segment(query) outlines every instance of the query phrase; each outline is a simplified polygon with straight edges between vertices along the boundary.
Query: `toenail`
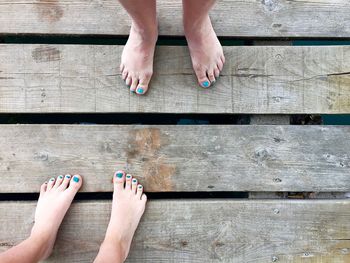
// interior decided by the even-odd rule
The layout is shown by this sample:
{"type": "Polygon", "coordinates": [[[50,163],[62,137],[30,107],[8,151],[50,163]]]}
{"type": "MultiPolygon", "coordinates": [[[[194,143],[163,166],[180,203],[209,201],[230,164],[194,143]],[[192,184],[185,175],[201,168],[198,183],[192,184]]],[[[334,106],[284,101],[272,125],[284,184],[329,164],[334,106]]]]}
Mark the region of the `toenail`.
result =
{"type": "Polygon", "coordinates": [[[139,185],[138,188],[141,189],[142,189],[142,185],[139,185]]]}
{"type": "Polygon", "coordinates": [[[131,175],[127,175],[126,178],[129,179],[131,178],[131,175]]]}
{"type": "Polygon", "coordinates": [[[59,178],[60,179],[62,179],[64,177],[60,175],[59,178]]]}
{"type": "Polygon", "coordinates": [[[66,179],[67,177],[69,180],[70,176],[71,175],[66,175],[66,179]]]}
{"type": "Polygon", "coordinates": [[[138,181],[135,179],[133,179],[132,182],[135,183],[138,181]]]}
{"type": "Polygon", "coordinates": [[[143,94],[144,93],[144,89],[140,87],[138,88],[137,89],[137,93],[139,94],[143,94]]]}
{"type": "Polygon", "coordinates": [[[123,177],[123,173],[121,172],[119,172],[115,175],[119,178],[122,178],[123,177]]]}
{"type": "Polygon", "coordinates": [[[45,184],[49,183],[47,182],[46,180],[45,184]]]}
{"type": "Polygon", "coordinates": [[[206,88],[210,86],[210,83],[207,81],[205,81],[202,83],[203,87],[207,87],[206,88]]]}
{"type": "Polygon", "coordinates": [[[52,178],[51,177],[50,181],[54,181],[56,179],[52,178]]]}
{"type": "Polygon", "coordinates": [[[77,183],[79,182],[79,178],[77,177],[73,177],[73,181],[77,183]]]}

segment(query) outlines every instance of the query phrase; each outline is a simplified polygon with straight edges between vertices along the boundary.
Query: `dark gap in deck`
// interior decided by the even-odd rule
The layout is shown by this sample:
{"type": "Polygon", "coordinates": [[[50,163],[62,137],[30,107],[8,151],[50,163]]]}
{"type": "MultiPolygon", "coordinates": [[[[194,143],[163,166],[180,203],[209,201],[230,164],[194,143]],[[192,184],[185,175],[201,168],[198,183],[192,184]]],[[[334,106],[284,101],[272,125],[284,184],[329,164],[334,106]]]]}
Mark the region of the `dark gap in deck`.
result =
{"type": "Polygon", "coordinates": [[[223,125],[238,124],[242,125],[250,123],[249,115],[223,114],[173,114],[139,113],[103,113],[87,114],[65,113],[51,113],[47,114],[0,114],[0,124],[83,124],[88,125],[99,124],[103,124],[107,125],[112,124],[128,124],[171,125],[194,125],[219,124],[223,125]]]}
{"type": "MultiPolygon", "coordinates": [[[[237,199],[248,198],[248,192],[151,192],[149,193],[145,192],[148,200],[171,199],[237,199]]],[[[34,201],[38,200],[39,194],[37,193],[0,193],[0,201],[34,201]]],[[[113,193],[111,192],[85,192],[83,193],[79,193],[75,196],[74,200],[78,201],[83,200],[111,200],[113,193]]]]}
{"type": "MultiPolygon", "coordinates": [[[[128,35],[80,35],[58,34],[0,34],[0,43],[11,44],[69,44],[92,45],[124,45],[128,39],[128,35]]],[[[238,36],[228,37],[224,37],[220,36],[219,39],[223,46],[248,46],[257,45],[254,41],[263,41],[265,42],[264,46],[271,42],[271,45],[277,45],[273,42],[280,41],[293,42],[293,45],[350,45],[350,38],[325,38],[317,37],[313,38],[297,37],[242,37],[238,36]]],[[[170,45],[181,46],[188,45],[184,36],[159,36],[157,45],[170,45]]]]}

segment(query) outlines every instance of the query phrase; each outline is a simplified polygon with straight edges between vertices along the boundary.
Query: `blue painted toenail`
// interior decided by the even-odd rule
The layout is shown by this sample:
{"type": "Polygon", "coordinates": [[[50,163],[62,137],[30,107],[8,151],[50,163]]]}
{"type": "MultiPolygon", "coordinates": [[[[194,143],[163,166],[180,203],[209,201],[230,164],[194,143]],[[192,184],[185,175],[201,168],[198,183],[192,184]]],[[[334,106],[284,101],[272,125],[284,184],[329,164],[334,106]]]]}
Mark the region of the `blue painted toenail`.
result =
{"type": "Polygon", "coordinates": [[[67,177],[69,180],[70,176],[71,175],[66,175],[66,179],[67,177]]]}
{"type": "Polygon", "coordinates": [[[123,177],[123,173],[119,172],[115,175],[119,178],[122,178],[123,177]]]}
{"type": "Polygon", "coordinates": [[[137,187],[141,189],[142,187],[142,185],[140,185],[137,187]]]}
{"type": "Polygon", "coordinates": [[[131,177],[131,175],[127,175],[126,178],[130,179],[131,177]]]}
{"type": "Polygon", "coordinates": [[[139,94],[143,94],[144,93],[144,89],[140,87],[137,89],[137,93],[139,94]]]}
{"type": "Polygon", "coordinates": [[[62,179],[63,177],[64,176],[59,176],[59,179],[62,179]]]}
{"type": "Polygon", "coordinates": [[[206,88],[210,86],[210,83],[207,81],[205,81],[202,83],[203,87],[207,87],[206,88]]]}
{"type": "Polygon", "coordinates": [[[77,177],[73,177],[73,181],[77,183],[79,182],[79,178],[77,177]]]}
{"type": "Polygon", "coordinates": [[[135,179],[133,179],[132,182],[135,183],[138,181],[135,179]]]}

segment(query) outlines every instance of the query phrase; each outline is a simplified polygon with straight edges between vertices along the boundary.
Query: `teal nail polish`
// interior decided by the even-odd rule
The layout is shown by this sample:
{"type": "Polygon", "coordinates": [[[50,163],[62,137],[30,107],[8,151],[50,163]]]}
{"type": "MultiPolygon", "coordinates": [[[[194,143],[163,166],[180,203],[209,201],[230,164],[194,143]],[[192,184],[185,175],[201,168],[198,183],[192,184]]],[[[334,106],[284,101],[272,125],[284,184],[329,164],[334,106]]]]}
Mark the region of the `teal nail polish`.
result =
{"type": "Polygon", "coordinates": [[[139,185],[138,188],[141,189],[142,187],[142,185],[139,185]]]}
{"type": "Polygon", "coordinates": [[[119,178],[122,178],[123,177],[123,173],[119,172],[115,175],[119,178]]]}
{"type": "Polygon", "coordinates": [[[79,178],[77,177],[73,177],[73,181],[77,183],[79,182],[79,178]]]}
{"type": "Polygon", "coordinates": [[[59,179],[62,179],[63,177],[64,176],[59,176],[59,179]]]}
{"type": "Polygon", "coordinates": [[[137,93],[139,94],[143,94],[144,93],[144,89],[140,87],[137,88],[137,93]]]}
{"type": "Polygon", "coordinates": [[[206,88],[210,86],[210,83],[208,81],[204,81],[202,84],[204,88],[205,87],[206,88]]]}
{"type": "Polygon", "coordinates": [[[135,183],[138,181],[135,179],[133,179],[132,182],[135,183]]]}
{"type": "Polygon", "coordinates": [[[126,178],[130,179],[131,177],[131,175],[127,175],[126,178]]]}
{"type": "Polygon", "coordinates": [[[50,181],[54,181],[56,179],[52,178],[51,177],[50,181]]]}
{"type": "Polygon", "coordinates": [[[66,175],[66,179],[67,177],[69,180],[70,176],[71,175],[66,175]]]}

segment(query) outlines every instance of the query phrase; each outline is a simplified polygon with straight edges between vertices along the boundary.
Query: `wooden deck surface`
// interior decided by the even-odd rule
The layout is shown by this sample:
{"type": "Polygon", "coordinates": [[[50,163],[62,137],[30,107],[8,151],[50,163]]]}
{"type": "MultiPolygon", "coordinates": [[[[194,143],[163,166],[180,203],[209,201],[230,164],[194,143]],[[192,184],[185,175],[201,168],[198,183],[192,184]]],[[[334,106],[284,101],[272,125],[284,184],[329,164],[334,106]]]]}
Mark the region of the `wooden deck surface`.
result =
{"type": "MultiPolygon", "coordinates": [[[[298,1],[282,0],[221,0],[210,14],[216,31],[219,36],[238,37],[331,37],[337,38],[350,36],[349,18],[350,4],[348,0],[323,0],[319,1],[309,0],[298,1]]],[[[5,34],[20,34],[24,33],[49,34],[59,34],[128,35],[130,22],[125,12],[116,0],[95,0],[87,1],[81,0],[77,1],[63,0],[24,0],[18,1],[0,0],[0,33],[5,34]]],[[[160,35],[183,35],[181,1],[167,0],[158,1],[158,10],[160,35]]]]}
{"type": "Polygon", "coordinates": [[[82,191],[89,192],[105,192],[112,191],[111,179],[116,169],[125,169],[136,174],[148,192],[234,191],[326,191],[345,192],[350,190],[350,127],[322,126],[263,126],[213,125],[189,126],[85,125],[2,125],[0,131],[0,192],[6,193],[27,192],[37,192],[40,184],[51,177],[69,173],[78,173],[84,176],[85,182],[82,191]]]}
{"type": "MultiPolygon", "coordinates": [[[[270,262],[273,257],[277,258],[279,262],[319,262],[346,263],[350,256],[350,200],[331,201],[327,200],[310,201],[266,200],[239,201],[227,200],[177,200],[169,201],[163,200],[149,202],[144,216],[136,233],[128,262],[199,262],[270,262]]],[[[62,263],[91,262],[97,253],[99,245],[103,239],[108,222],[110,211],[110,201],[98,201],[93,202],[78,202],[73,204],[61,228],[53,256],[47,262],[62,263]]],[[[0,251],[4,250],[16,243],[29,234],[32,225],[35,206],[35,202],[0,202],[0,211],[9,211],[5,215],[0,217],[0,251]]]]}
{"type": "Polygon", "coordinates": [[[198,86],[191,64],[187,47],[161,46],[157,48],[155,63],[155,75],[151,83],[152,87],[146,98],[131,94],[120,76],[119,67],[120,56],[123,46],[42,45],[0,45],[0,112],[44,113],[53,112],[59,113],[124,112],[171,113],[243,113],[276,114],[317,113],[350,113],[350,46],[280,47],[225,47],[226,64],[221,76],[213,88],[206,90],[198,86]]]}

